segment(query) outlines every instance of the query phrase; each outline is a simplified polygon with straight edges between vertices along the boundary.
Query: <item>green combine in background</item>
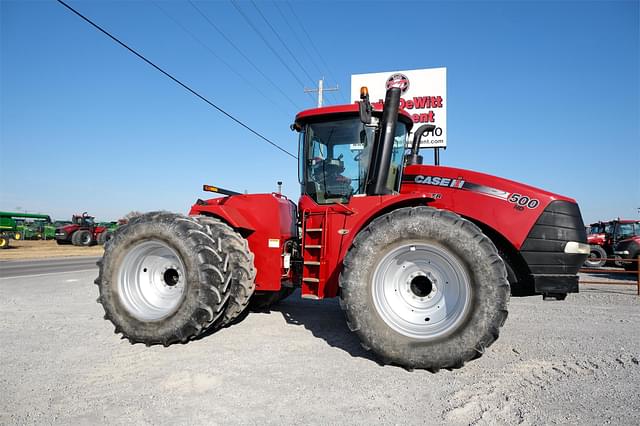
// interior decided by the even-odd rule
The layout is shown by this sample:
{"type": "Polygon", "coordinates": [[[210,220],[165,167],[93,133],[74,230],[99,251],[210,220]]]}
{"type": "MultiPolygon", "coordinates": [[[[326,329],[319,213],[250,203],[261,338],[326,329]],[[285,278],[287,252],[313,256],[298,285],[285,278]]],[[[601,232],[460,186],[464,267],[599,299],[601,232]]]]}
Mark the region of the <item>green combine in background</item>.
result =
{"type": "Polygon", "coordinates": [[[0,212],[0,249],[7,248],[11,239],[15,240],[28,239],[52,239],[55,235],[55,227],[52,223],[51,219],[49,215],[12,212],[0,212]]]}
{"type": "Polygon", "coordinates": [[[119,224],[117,221],[112,221],[108,222],[99,222],[98,221],[97,226],[103,226],[107,228],[107,232],[108,232],[112,234],[118,228],[119,224]]]}

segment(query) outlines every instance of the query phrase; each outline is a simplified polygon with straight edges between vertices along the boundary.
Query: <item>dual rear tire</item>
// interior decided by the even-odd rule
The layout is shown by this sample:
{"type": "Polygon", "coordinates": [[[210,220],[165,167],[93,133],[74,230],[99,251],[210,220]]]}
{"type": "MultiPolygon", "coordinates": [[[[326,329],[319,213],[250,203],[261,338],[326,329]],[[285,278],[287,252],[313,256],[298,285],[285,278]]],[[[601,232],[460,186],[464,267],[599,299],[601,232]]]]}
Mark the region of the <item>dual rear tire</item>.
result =
{"type": "Polygon", "coordinates": [[[115,325],[115,332],[120,333],[132,343],[159,344],[167,345],[177,342],[186,342],[204,333],[225,326],[244,310],[253,291],[256,271],[253,265],[253,257],[244,239],[227,225],[213,218],[189,217],[166,212],[155,212],[139,216],[117,230],[111,240],[107,242],[103,259],[99,263],[99,276],[95,281],[100,291],[99,301],[105,309],[105,317],[115,325]]]}
{"type": "Polygon", "coordinates": [[[72,234],[71,241],[73,245],[78,246],[88,247],[94,244],[94,239],[91,231],[85,229],[81,229],[76,231],[72,234]]]}

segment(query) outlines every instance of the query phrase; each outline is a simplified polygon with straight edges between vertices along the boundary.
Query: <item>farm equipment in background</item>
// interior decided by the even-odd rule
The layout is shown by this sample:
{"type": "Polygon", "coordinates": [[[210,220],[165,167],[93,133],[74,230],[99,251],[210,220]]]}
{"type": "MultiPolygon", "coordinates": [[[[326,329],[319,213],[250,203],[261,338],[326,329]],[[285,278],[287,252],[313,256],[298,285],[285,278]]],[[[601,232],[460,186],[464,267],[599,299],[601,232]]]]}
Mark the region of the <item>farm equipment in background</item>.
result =
{"type": "Polygon", "coordinates": [[[417,130],[410,151],[406,156],[406,138],[413,124],[410,114],[399,110],[400,88],[390,88],[382,111],[373,108],[363,87],[360,103],[306,110],[298,114],[291,128],[299,133],[299,180],[302,192],[297,205],[279,193],[243,194],[205,185],[203,189],[227,196],[195,201],[188,216],[166,212],[151,212],[134,218],[116,231],[99,263],[99,300],[116,331],[133,343],[169,345],[178,342],[186,342],[233,323],[253,300],[265,307],[289,295],[294,288],[300,288],[302,298],[316,300],[338,296],[349,327],[361,339],[363,347],[376,353],[381,361],[411,368],[457,368],[482,355],[498,337],[499,330],[506,320],[510,293],[562,300],[570,293],[578,291],[577,271],[590,252],[580,211],[574,199],[494,176],[451,167],[421,164],[420,137],[434,128],[425,124],[417,130]]]}
{"type": "Polygon", "coordinates": [[[112,234],[116,231],[120,224],[118,221],[110,221],[108,222],[100,222],[96,225],[101,226],[106,228],[107,234],[104,236],[108,236],[107,241],[111,236],[112,234]]]}
{"type": "Polygon", "coordinates": [[[51,219],[49,215],[15,212],[0,212],[0,248],[7,248],[11,239],[17,240],[28,239],[40,239],[44,234],[45,227],[51,224],[51,219]]]}
{"type": "Polygon", "coordinates": [[[55,230],[56,228],[54,224],[43,220],[41,221],[35,220],[37,221],[17,221],[17,229],[21,231],[23,235],[23,240],[50,240],[55,238],[55,230]]]}
{"type": "Polygon", "coordinates": [[[596,222],[591,224],[588,231],[587,240],[590,246],[590,254],[584,264],[586,267],[593,268],[603,267],[607,265],[614,266],[623,266],[623,263],[617,260],[606,261],[608,259],[619,257],[615,252],[614,247],[618,242],[635,236],[640,235],[640,221],[634,220],[622,220],[618,218],[614,220],[596,222]]]}
{"type": "Polygon", "coordinates": [[[622,239],[616,243],[613,249],[614,255],[619,256],[621,265],[628,271],[635,271],[639,269],[640,265],[636,262],[630,262],[627,260],[638,260],[640,255],[640,221],[637,221],[632,224],[627,226],[627,231],[631,234],[632,230],[632,235],[627,238],[622,239]]]}
{"type": "Polygon", "coordinates": [[[78,246],[91,246],[97,244],[104,244],[110,236],[107,227],[98,225],[94,221],[94,217],[84,213],[77,215],[73,215],[71,223],[57,228],[55,234],[55,238],[58,244],[72,244],[78,246]]]}

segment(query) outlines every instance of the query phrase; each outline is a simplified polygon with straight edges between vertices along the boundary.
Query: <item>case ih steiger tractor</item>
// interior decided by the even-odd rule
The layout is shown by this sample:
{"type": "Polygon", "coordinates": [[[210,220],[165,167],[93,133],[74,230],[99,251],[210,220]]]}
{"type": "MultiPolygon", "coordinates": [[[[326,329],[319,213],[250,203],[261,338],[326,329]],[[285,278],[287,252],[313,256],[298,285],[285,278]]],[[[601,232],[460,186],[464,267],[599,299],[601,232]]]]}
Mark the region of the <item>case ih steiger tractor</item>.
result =
{"type": "Polygon", "coordinates": [[[100,291],[99,301],[118,332],[134,343],[169,345],[176,342],[185,342],[232,323],[251,301],[273,303],[300,286],[302,298],[317,300],[339,296],[350,329],[357,333],[365,348],[374,351],[382,362],[427,369],[456,368],[480,355],[495,341],[506,318],[510,290],[523,295],[542,294],[545,298],[564,299],[567,293],[578,292],[577,270],[590,252],[579,208],[574,200],[505,179],[456,168],[422,164],[418,141],[430,125],[417,130],[409,155],[405,151],[407,135],[413,124],[409,114],[399,110],[400,89],[390,88],[382,111],[372,109],[364,87],[360,102],[299,112],[291,128],[299,133],[299,178],[302,192],[297,206],[281,194],[239,194],[211,187],[204,188],[228,196],[196,201],[187,216],[165,212],[146,213],[118,229],[107,245],[96,282],[100,291]]]}
{"type": "Polygon", "coordinates": [[[607,258],[619,258],[620,256],[615,252],[614,248],[618,242],[640,234],[640,221],[634,220],[622,220],[619,218],[605,222],[597,222],[590,225],[587,237],[587,241],[590,245],[590,254],[585,262],[585,266],[593,268],[598,268],[606,266],[623,266],[623,263],[618,260],[613,260],[607,261],[607,258]]]}
{"type": "Polygon", "coordinates": [[[56,229],[55,238],[59,245],[70,244],[78,246],[91,246],[95,244],[104,244],[110,235],[106,226],[95,225],[94,217],[84,213],[72,216],[71,224],[64,225],[56,229]]]}

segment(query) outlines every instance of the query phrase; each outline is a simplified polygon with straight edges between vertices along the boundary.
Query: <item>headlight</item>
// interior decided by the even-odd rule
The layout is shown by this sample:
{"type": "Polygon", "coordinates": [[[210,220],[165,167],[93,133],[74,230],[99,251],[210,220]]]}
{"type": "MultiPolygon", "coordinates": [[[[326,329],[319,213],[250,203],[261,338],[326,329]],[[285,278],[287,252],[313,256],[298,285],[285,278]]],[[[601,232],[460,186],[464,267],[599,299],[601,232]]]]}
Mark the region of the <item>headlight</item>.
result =
{"type": "Polygon", "coordinates": [[[590,252],[590,248],[589,244],[581,243],[573,241],[571,241],[567,243],[565,247],[564,252],[570,254],[589,254],[590,252]]]}

